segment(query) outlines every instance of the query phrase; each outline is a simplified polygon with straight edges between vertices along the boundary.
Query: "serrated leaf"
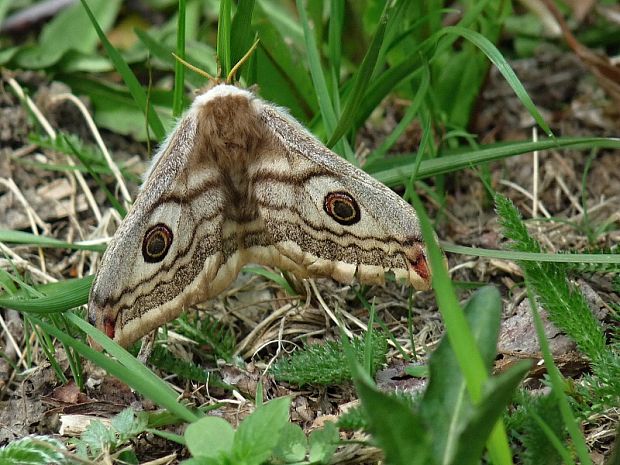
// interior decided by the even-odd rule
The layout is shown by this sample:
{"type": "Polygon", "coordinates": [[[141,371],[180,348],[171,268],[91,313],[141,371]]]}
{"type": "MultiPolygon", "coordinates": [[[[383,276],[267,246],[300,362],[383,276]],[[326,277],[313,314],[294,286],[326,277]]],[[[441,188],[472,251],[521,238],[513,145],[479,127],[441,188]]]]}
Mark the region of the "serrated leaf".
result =
{"type": "Polygon", "coordinates": [[[61,452],[65,450],[64,445],[56,439],[44,436],[29,436],[12,442],[5,446],[0,448],[0,464],[39,465],[43,463],[56,464],[62,464],[67,463],[65,455],[61,452]]]}
{"type": "Polygon", "coordinates": [[[99,454],[106,444],[112,444],[115,438],[113,433],[99,420],[93,420],[80,436],[80,441],[86,445],[92,455],[96,455],[99,454]]]}
{"type": "Polygon", "coordinates": [[[143,413],[145,412],[136,413],[130,408],[126,408],[114,417],[111,422],[112,428],[120,435],[123,440],[132,438],[144,431],[148,423],[148,416],[143,413]]]}
{"type": "Polygon", "coordinates": [[[111,423],[112,428],[118,432],[118,433],[123,434],[130,431],[133,424],[134,418],[134,411],[130,408],[126,408],[120,412],[112,418],[111,423]]]}

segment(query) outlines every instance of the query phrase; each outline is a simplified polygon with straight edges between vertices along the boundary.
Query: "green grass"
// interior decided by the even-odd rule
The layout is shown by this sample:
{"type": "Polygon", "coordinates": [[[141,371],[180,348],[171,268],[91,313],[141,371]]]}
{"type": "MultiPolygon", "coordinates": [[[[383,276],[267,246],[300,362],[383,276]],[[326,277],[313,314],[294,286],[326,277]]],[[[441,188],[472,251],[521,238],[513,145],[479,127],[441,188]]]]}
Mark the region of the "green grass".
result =
{"type": "MultiPolygon", "coordinates": [[[[45,25],[36,47],[16,47],[0,53],[0,62],[8,67],[41,68],[92,99],[97,124],[113,131],[161,143],[173,120],[189,105],[191,92],[206,83],[197,74],[185,71],[172,53],[224,78],[258,38],[258,47],[236,75],[243,86],[257,85],[261,96],[287,108],[334,151],[355,164],[356,137],[387,97],[396,96],[411,102],[392,134],[370,151],[363,169],[390,187],[402,188],[420,215],[434,275],[433,285],[447,334],[429,363],[429,389],[413,403],[380,393],[367,373],[377,371],[385,351],[385,336],[376,331],[373,308],[367,337],[350,344],[347,340],[304,348],[272,367],[277,379],[304,385],[333,385],[353,380],[362,403],[360,425],[372,433],[390,463],[478,463],[484,454],[492,464],[513,464],[513,452],[523,463],[543,463],[552,448],[566,462],[591,463],[580,426],[591,403],[611,407],[620,397],[617,333],[609,345],[604,330],[593,318],[584,299],[567,278],[568,272],[618,272],[620,253],[548,254],[531,238],[513,205],[497,195],[497,211],[506,237],[512,240],[509,250],[479,250],[446,243],[444,251],[514,260],[521,266],[531,301],[537,300],[591,362],[592,376],[581,391],[582,399],[572,398],[548,351],[536,309],[534,314],[553,393],[538,403],[516,392],[527,367],[521,366],[492,377],[501,301],[496,291],[484,287],[462,308],[445,268],[443,255],[434,242],[433,226],[416,191],[442,201],[448,175],[539,150],[620,150],[620,138],[555,136],[498,47],[503,24],[514,18],[507,2],[492,0],[462,2],[466,6],[456,25],[443,28],[448,2],[350,2],[327,0],[320,2],[222,1],[204,18],[196,2],[181,0],[169,21],[160,27],[137,31],[138,40],[131,49],[117,50],[106,36],[119,14],[119,2],[83,1],[45,25]],[[496,66],[524,107],[548,137],[536,142],[518,140],[481,145],[466,129],[489,66],[496,66]],[[417,153],[391,153],[400,136],[416,121],[425,130],[417,153]],[[64,36],[63,26],[72,21],[84,36],[83,44],[64,36]],[[114,71],[122,78],[123,86],[98,77],[97,71],[114,71]],[[538,441],[525,451],[518,446],[529,444],[520,431],[537,431],[538,441]],[[517,404],[519,415],[505,416],[506,405],[517,404]],[[99,39],[106,53],[96,51],[99,39]],[[47,52],[45,62],[34,60],[47,52]]],[[[235,430],[178,401],[176,392],[127,352],[84,323],[80,312],[66,312],[86,303],[93,276],[46,285],[33,284],[33,277],[15,270],[0,272],[0,305],[22,311],[62,382],[67,381],[54,354],[54,340],[62,342],[69,357],[72,376],[83,386],[80,355],[96,363],[172,414],[171,422],[189,423],[185,437],[168,435],[168,439],[186,444],[194,457],[185,463],[262,463],[270,458],[286,463],[328,462],[338,442],[338,431],[332,424],[306,438],[301,428],[287,421],[288,400],[283,399],[261,405],[262,391],[256,393],[257,411],[235,430]],[[112,357],[92,350],[84,342],[84,333],[101,344],[112,357]],[[205,437],[220,445],[217,451],[204,446],[205,437]]],[[[122,205],[104,185],[110,171],[99,154],[77,139],[44,140],[38,133],[32,139],[38,146],[61,150],[75,157],[76,167],[46,165],[45,169],[88,173],[105,192],[109,204],[123,215],[122,205]]],[[[92,445],[105,440],[110,450],[120,450],[147,426],[127,412],[109,430],[97,424],[78,443],[87,458],[99,460],[105,452],[92,445]]],[[[234,362],[234,332],[210,321],[198,332],[184,319],[175,323],[180,331],[214,350],[215,358],[234,362]]],[[[0,231],[0,242],[94,252],[103,252],[104,245],[78,242],[72,244],[19,231],[0,231]]],[[[253,268],[250,272],[267,278],[291,295],[297,294],[288,281],[272,271],[253,268]]],[[[15,447],[36,457],[53,457],[45,445],[26,441],[15,447]]],[[[614,224],[590,225],[586,218],[581,226],[592,244],[614,224]]],[[[178,376],[204,381],[196,366],[176,364],[178,376]]],[[[587,171],[596,161],[592,154],[583,173],[584,187],[587,171]]],[[[0,458],[16,452],[0,448],[0,458]]],[[[7,7],[0,1],[0,18],[7,7]]],[[[162,358],[169,368],[176,361],[162,358]]],[[[405,357],[404,349],[389,336],[405,357]]]]}

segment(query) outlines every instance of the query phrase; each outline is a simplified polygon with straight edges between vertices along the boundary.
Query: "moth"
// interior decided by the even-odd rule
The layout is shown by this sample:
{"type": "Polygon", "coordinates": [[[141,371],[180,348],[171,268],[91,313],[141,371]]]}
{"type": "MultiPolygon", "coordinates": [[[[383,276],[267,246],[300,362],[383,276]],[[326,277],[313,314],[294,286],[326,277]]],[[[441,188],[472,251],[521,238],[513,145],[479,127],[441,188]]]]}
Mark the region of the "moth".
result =
{"type": "Polygon", "coordinates": [[[216,84],[199,95],[156,154],[135,202],[108,245],[90,293],[88,308],[89,321],[122,345],[127,346],[180,314],[187,307],[216,296],[234,280],[244,264],[255,263],[287,270],[300,277],[329,277],[347,284],[356,278],[363,283],[383,283],[387,272],[421,290],[429,288],[431,276],[418,219],[412,207],[393,191],[333,153],[284,110],[258,97],[250,91],[228,84],[216,84]]]}

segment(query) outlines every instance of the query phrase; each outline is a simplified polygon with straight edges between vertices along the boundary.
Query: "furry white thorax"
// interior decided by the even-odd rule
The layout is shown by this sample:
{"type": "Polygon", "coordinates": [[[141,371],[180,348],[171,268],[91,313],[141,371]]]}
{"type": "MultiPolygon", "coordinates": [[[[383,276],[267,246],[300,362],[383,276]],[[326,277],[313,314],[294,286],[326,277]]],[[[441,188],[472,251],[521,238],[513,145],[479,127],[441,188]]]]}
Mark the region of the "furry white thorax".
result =
{"type": "Polygon", "coordinates": [[[193,102],[190,111],[194,110],[198,107],[202,106],[214,99],[220,97],[237,96],[241,96],[245,97],[249,100],[253,100],[255,97],[250,91],[228,84],[220,84],[197,96],[193,102]]]}
{"type": "MultiPolygon", "coordinates": [[[[257,98],[253,93],[245,89],[242,89],[230,84],[219,84],[196,97],[191,106],[177,121],[173,130],[169,132],[166,137],[159,146],[157,151],[153,156],[149,165],[142,177],[143,183],[150,177],[151,173],[168,146],[172,137],[177,133],[182,122],[187,118],[191,118],[194,122],[199,112],[199,109],[215,98],[233,96],[242,96],[258,105],[262,103],[261,99],[257,98]]],[[[280,111],[286,116],[288,116],[287,111],[280,111]]]]}

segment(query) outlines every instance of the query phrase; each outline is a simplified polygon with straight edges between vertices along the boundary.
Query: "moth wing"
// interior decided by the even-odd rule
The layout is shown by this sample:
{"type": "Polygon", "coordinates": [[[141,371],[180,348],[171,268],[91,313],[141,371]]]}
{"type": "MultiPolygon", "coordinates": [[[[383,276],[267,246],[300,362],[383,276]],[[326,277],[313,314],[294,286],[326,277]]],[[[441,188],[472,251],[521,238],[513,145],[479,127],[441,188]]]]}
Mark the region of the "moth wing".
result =
{"type": "Polygon", "coordinates": [[[90,294],[89,303],[89,320],[122,344],[126,345],[175,317],[187,306],[211,296],[228,284],[226,277],[221,271],[224,260],[219,252],[222,247],[222,211],[226,201],[221,194],[219,173],[212,164],[203,161],[193,142],[196,136],[196,112],[190,111],[178,124],[156,155],[136,201],[109,244],[90,294]],[[144,243],[149,230],[163,224],[170,232],[170,247],[162,259],[149,262],[144,259],[144,243]],[[205,287],[205,282],[215,284],[205,287]]]}
{"type": "Polygon", "coordinates": [[[355,277],[362,283],[383,283],[386,272],[392,272],[398,278],[409,282],[417,289],[427,289],[430,285],[430,274],[417,216],[411,206],[394,192],[361,170],[350,164],[324,146],[297,122],[276,107],[264,103],[260,114],[273,139],[251,174],[258,207],[268,233],[272,239],[274,254],[266,261],[299,275],[324,276],[348,283],[355,277]]]}

